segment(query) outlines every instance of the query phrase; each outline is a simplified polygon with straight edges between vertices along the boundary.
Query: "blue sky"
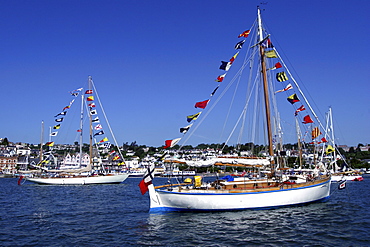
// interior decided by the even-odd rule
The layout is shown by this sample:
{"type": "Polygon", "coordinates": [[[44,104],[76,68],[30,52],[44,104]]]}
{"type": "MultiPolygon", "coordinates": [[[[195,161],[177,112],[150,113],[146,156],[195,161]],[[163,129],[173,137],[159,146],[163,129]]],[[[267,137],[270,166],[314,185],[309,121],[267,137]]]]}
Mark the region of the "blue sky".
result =
{"type": "MultiPolygon", "coordinates": [[[[261,1],[232,0],[142,1],[48,1],[8,1],[0,0],[0,82],[2,105],[0,136],[15,142],[40,143],[40,124],[43,119],[46,127],[55,124],[53,117],[70,101],[69,91],[86,86],[88,75],[92,76],[119,144],[135,141],[140,144],[159,146],[164,145],[164,140],[179,137],[179,128],[186,125],[186,116],[195,113],[194,103],[206,99],[216,85],[214,80],[220,73],[219,66],[221,60],[229,59],[233,52],[232,48],[238,40],[236,36],[251,26],[256,17],[256,7],[261,1]]],[[[368,43],[370,39],[368,29],[370,21],[370,0],[309,1],[268,1],[263,12],[264,21],[272,33],[273,39],[282,49],[312,97],[323,115],[330,105],[333,109],[337,143],[351,145],[370,143],[369,123],[370,119],[368,43]]],[[[201,134],[188,144],[216,143],[219,139],[205,136],[220,136],[210,127],[207,133],[201,134]]],[[[66,136],[58,142],[73,143],[76,139],[76,131],[71,127],[70,132],[59,133],[66,136]]]]}

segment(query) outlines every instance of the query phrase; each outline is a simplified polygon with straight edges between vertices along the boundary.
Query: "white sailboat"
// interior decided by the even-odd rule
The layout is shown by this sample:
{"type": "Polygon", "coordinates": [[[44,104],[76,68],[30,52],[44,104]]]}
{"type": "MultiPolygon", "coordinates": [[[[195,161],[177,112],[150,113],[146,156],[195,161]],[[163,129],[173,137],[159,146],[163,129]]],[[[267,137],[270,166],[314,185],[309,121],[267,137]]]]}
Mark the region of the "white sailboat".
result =
{"type": "MultiPolygon", "coordinates": [[[[91,77],[90,75],[88,79],[89,84],[89,88],[83,95],[81,88],[70,93],[76,97],[80,94],[81,96],[81,107],[80,128],[78,129],[80,142],[80,153],[77,155],[78,159],[76,169],[67,169],[70,167],[59,167],[51,149],[47,155],[40,152],[46,158],[36,166],[37,170],[32,170],[30,176],[25,177],[25,180],[39,184],[60,185],[77,185],[100,184],[110,184],[123,182],[128,176],[128,172],[121,171],[119,172],[107,172],[101,164],[101,159],[92,156],[98,153],[99,146],[111,145],[108,142],[108,138],[104,137],[101,141],[98,141],[94,138],[105,134],[103,130],[98,117],[96,115],[95,97],[96,97],[105,116],[105,113],[100,101],[91,77]],[[85,108],[89,111],[88,115],[89,125],[88,129],[90,138],[89,153],[89,161],[84,165],[82,161],[87,156],[82,153],[83,140],[84,110],[85,108]],[[93,152],[93,140],[95,143],[95,152],[93,152]],[[51,166],[52,162],[55,166],[51,166]]],[[[64,117],[75,100],[73,99],[68,106],[65,107],[62,112],[57,115],[62,117],[55,120],[58,124],[52,128],[56,131],[50,133],[50,136],[56,136],[60,127],[60,122],[62,122],[64,117]]],[[[122,155],[118,149],[119,153],[114,156],[113,160],[120,160],[123,165],[122,155]]],[[[45,144],[52,148],[55,144],[50,140],[45,144]]],[[[111,128],[107,119],[105,119],[110,131],[111,128]]],[[[111,133],[117,146],[118,146],[113,133],[111,133]]]]}
{"type": "MultiPolygon", "coordinates": [[[[264,123],[268,150],[266,156],[256,157],[224,156],[213,157],[207,160],[198,161],[183,159],[174,159],[174,162],[183,162],[189,165],[198,166],[226,166],[241,167],[246,170],[250,169],[256,171],[259,175],[252,178],[244,177],[227,179],[227,178],[218,179],[212,182],[201,181],[201,177],[195,177],[191,183],[170,183],[154,187],[152,180],[152,174],[153,168],[149,168],[140,185],[142,193],[149,191],[151,212],[160,211],[201,211],[224,210],[237,210],[270,208],[310,203],[320,201],[328,198],[330,194],[330,175],[318,169],[314,172],[310,171],[305,172],[291,173],[284,166],[280,126],[279,115],[276,109],[276,92],[271,86],[272,72],[279,68],[283,69],[288,73],[282,72],[276,73],[277,81],[286,83],[289,75],[293,85],[288,84],[281,92],[293,89],[302,96],[306,106],[314,116],[317,122],[318,118],[296,81],[290,73],[275,48],[270,43],[270,36],[262,26],[261,13],[258,7],[257,25],[239,35],[239,37],[245,39],[234,47],[239,50],[253,29],[257,31],[253,37],[256,41],[251,41],[250,53],[246,57],[239,73],[245,68],[253,69],[257,72],[256,76],[250,74],[249,78],[259,78],[252,81],[249,92],[254,91],[251,89],[259,88],[262,93],[256,100],[263,98],[264,107],[260,107],[265,117],[264,123]],[[274,64],[272,58],[280,61],[274,64]],[[252,67],[252,61],[259,65],[252,67]],[[259,56],[258,62],[253,56],[259,56]]],[[[237,122],[245,126],[246,110],[251,98],[247,96],[245,105],[237,122]]],[[[229,70],[239,52],[227,62],[222,62],[220,69],[229,70]]],[[[166,141],[166,147],[172,147],[179,142],[179,138],[166,141]]],[[[299,97],[295,94],[288,97],[288,101],[293,105],[299,97]]],[[[201,112],[187,117],[189,123],[199,117],[201,112]]],[[[196,103],[200,108],[204,109],[210,100],[196,103]]],[[[314,122],[307,115],[304,119],[305,124],[314,122]]],[[[305,109],[303,105],[296,110],[296,115],[305,109]]],[[[219,83],[225,78],[226,73],[217,78],[219,83]]],[[[181,129],[188,131],[191,125],[181,129]]],[[[218,87],[211,93],[212,98],[218,87]]],[[[249,126],[257,127],[254,122],[249,126]]],[[[317,134],[311,138],[317,138],[317,134]]]]}
{"type": "Polygon", "coordinates": [[[330,169],[331,175],[331,182],[352,181],[362,181],[363,179],[362,175],[357,171],[350,168],[346,161],[345,157],[343,157],[341,153],[337,150],[335,142],[334,128],[333,123],[333,116],[332,109],[333,108],[329,107],[329,111],[327,112],[326,119],[326,125],[327,127],[325,133],[327,133],[328,137],[330,141],[326,148],[323,147],[321,156],[323,159],[326,154],[329,158],[328,167],[329,171],[330,169]],[[339,167],[337,163],[340,159],[345,165],[341,168],[339,167]],[[331,151],[328,156],[328,150],[331,151]]]}

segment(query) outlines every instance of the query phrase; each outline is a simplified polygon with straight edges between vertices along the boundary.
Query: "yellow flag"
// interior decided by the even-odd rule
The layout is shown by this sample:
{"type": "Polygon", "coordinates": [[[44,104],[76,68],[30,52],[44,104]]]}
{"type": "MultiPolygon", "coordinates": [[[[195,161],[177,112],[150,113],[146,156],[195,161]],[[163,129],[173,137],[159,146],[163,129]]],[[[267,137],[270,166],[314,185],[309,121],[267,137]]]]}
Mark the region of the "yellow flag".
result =
{"type": "Polygon", "coordinates": [[[266,51],[265,54],[266,57],[269,58],[277,58],[277,54],[276,54],[275,50],[269,50],[271,51],[266,51]]]}
{"type": "Polygon", "coordinates": [[[321,133],[318,127],[315,127],[312,131],[311,136],[312,134],[312,140],[317,138],[321,133]]]}
{"type": "Polygon", "coordinates": [[[331,145],[327,145],[329,146],[326,148],[326,154],[328,154],[334,152],[335,150],[331,145]]]}

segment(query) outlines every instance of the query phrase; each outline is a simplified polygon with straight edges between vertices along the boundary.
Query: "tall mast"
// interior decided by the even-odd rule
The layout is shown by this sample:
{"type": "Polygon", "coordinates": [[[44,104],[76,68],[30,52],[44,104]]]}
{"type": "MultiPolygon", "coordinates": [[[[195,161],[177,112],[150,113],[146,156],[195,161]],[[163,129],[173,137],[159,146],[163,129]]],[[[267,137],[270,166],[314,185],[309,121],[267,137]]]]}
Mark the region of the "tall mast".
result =
{"type": "Polygon", "coordinates": [[[80,130],[79,153],[80,154],[79,165],[81,168],[82,160],[82,155],[83,139],[83,125],[84,111],[83,106],[84,108],[84,95],[81,91],[81,103],[80,120],[80,130]]]}
{"type": "Polygon", "coordinates": [[[40,156],[40,163],[43,159],[43,147],[44,131],[44,122],[42,119],[41,130],[40,145],[40,153],[39,158],[40,156]]]}
{"type": "Polygon", "coordinates": [[[296,124],[296,128],[297,136],[298,144],[299,160],[299,166],[301,170],[302,168],[302,154],[301,137],[301,132],[299,127],[298,120],[299,119],[295,118],[296,124]]]}
{"type": "Polygon", "coordinates": [[[336,169],[336,156],[335,139],[333,125],[332,113],[332,109],[333,108],[329,107],[329,118],[331,134],[330,138],[334,149],[333,156],[333,161],[334,161],[333,166],[333,170],[335,173],[336,169]]]}
{"type": "MultiPolygon", "coordinates": [[[[94,163],[92,161],[93,150],[92,145],[93,132],[92,125],[92,116],[90,112],[89,115],[89,122],[90,138],[89,148],[90,156],[89,154],[90,158],[90,164],[94,163]]],[[[92,90],[92,78],[90,75],[88,78],[89,90],[92,90]]]]}
{"type": "Polygon", "coordinates": [[[269,151],[269,155],[272,156],[274,155],[273,147],[272,134],[271,116],[270,109],[269,94],[268,89],[268,85],[266,69],[265,58],[265,50],[263,46],[262,47],[263,36],[262,23],[260,11],[259,6],[258,8],[258,39],[260,54],[261,60],[261,64],[263,80],[263,88],[264,92],[265,108],[266,117],[267,129],[268,139],[269,151]]]}

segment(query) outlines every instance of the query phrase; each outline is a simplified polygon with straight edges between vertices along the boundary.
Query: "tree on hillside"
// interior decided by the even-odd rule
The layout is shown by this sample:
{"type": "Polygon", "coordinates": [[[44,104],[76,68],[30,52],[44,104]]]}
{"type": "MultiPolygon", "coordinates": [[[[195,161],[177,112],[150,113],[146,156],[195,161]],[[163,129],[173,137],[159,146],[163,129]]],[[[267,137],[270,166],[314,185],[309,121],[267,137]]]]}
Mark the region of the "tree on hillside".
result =
{"type": "Polygon", "coordinates": [[[6,136],[0,144],[6,146],[10,145],[9,144],[9,141],[8,140],[6,136]]]}

